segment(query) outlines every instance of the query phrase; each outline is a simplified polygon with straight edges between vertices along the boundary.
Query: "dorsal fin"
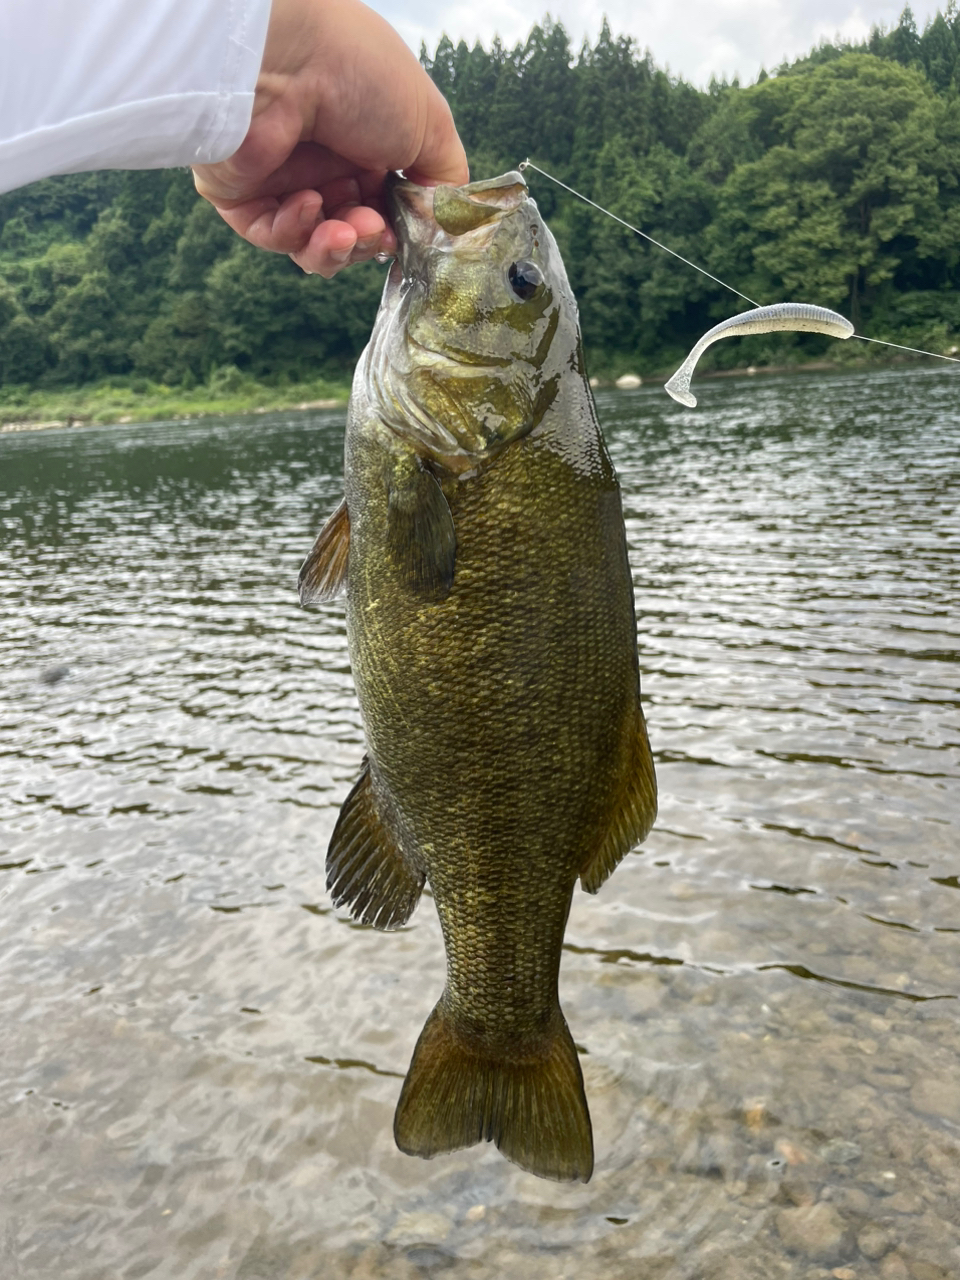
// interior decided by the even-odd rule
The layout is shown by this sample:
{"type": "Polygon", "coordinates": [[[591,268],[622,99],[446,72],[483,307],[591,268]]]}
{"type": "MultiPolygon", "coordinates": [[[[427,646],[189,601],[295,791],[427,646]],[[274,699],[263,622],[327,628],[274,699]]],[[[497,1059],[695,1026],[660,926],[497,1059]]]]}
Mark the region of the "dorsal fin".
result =
{"type": "Polygon", "coordinates": [[[646,837],[653,825],[657,811],[657,792],[655,772],[642,710],[638,705],[626,762],[622,770],[622,781],[610,815],[605,833],[585,862],[580,873],[582,888],[589,893],[596,893],[626,854],[646,837]]]}
{"type": "Polygon", "coordinates": [[[298,581],[299,596],[302,605],[321,603],[334,599],[346,585],[350,536],[350,522],[346,502],[344,498],[324,525],[310,553],[301,568],[298,581]]]}

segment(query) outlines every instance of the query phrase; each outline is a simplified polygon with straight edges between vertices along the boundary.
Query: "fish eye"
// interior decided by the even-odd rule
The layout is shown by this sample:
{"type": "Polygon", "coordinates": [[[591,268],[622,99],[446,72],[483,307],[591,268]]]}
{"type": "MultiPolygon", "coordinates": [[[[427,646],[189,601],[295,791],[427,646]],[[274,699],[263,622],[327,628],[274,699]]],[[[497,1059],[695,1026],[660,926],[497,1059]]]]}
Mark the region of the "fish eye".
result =
{"type": "Polygon", "coordinates": [[[511,264],[508,273],[510,285],[514,293],[523,301],[530,301],[542,291],[543,283],[543,275],[535,264],[525,261],[521,261],[511,264]]]}

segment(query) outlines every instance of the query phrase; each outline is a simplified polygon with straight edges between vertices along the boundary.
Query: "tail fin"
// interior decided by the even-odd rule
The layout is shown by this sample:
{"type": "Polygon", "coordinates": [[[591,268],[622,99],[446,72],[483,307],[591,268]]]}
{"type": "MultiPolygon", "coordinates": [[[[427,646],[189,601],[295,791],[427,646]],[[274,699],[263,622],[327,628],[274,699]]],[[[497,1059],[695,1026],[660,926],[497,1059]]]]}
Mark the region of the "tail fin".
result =
{"type": "Polygon", "coordinates": [[[535,1175],[560,1181],[589,1181],[593,1168],[592,1130],[576,1049],[559,1008],[555,1022],[536,1050],[515,1059],[485,1054],[484,1049],[459,1037],[439,1002],[421,1032],[400,1096],[394,1123],[395,1141],[402,1152],[426,1158],[492,1139],[505,1157],[535,1175]]]}

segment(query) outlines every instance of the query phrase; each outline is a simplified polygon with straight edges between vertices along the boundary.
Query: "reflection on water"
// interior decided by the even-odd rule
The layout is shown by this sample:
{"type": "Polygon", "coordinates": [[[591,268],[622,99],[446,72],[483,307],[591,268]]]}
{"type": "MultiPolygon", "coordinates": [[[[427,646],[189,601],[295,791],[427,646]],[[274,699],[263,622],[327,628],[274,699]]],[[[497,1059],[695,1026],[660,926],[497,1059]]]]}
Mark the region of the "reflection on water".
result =
{"type": "Polygon", "coordinates": [[[397,1153],[390,1134],[399,1078],[443,981],[442,939],[429,898],[405,930],[382,936],[330,909],[322,874],[325,844],[363,752],[339,606],[301,612],[294,587],[298,566],[340,490],[341,414],[30,433],[0,437],[0,1001],[3,1021],[0,1275],[76,1280],[414,1276],[724,1280],[824,1277],[935,1280],[960,1276],[960,418],[952,373],[893,373],[705,384],[698,412],[681,410],[655,389],[601,398],[600,411],[623,485],[637,596],[644,688],[661,789],[661,819],[640,855],[628,858],[596,900],[576,895],[565,947],[561,998],[579,1045],[596,1132],[598,1170],[588,1187],[542,1183],[484,1147],[423,1164],[397,1153]]]}

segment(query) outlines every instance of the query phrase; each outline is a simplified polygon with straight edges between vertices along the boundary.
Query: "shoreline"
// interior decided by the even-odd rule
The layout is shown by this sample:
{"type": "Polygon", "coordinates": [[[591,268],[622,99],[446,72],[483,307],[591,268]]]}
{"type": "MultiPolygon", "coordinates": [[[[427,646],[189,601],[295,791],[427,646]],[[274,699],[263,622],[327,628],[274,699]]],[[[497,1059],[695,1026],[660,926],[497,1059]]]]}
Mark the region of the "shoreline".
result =
{"type": "Polygon", "coordinates": [[[137,387],[98,384],[22,394],[19,401],[5,401],[0,387],[0,434],[34,430],[73,428],[162,421],[185,421],[209,417],[334,409],[348,404],[350,382],[329,381],[323,378],[275,387],[239,377],[229,385],[202,386],[194,389],[172,388],[159,383],[137,387]]]}
{"type": "MultiPolygon", "coordinates": [[[[823,360],[796,364],[752,366],[737,366],[730,369],[697,371],[697,381],[703,380],[736,377],[750,377],[760,374],[854,371],[865,366],[823,360]]],[[[641,386],[662,386],[672,375],[661,373],[645,375],[627,373],[619,378],[605,377],[591,377],[589,381],[592,390],[635,389],[641,386]],[[621,383],[620,378],[630,379],[629,383],[621,383]]]]}
{"type": "MultiPolygon", "coordinates": [[[[933,352],[929,356],[889,355],[884,358],[868,358],[837,360],[823,359],[796,363],[738,366],[727,369],[709,369],[697,372],[697,381],[703,380],[768,375],[827,372],[836,373],[886,369],[898,367],[934,367],[934,362],[941,363],[933,352]]],[[[629,373],[621,376],[638,377],[640,382],[631,385],[650,386],[662,385],[672,376],[671,372],[639,375],[629,373]]],[[[612,376],[591,377],[590,384],[593,390],[606,390],[616,388],[618,379],[612,376]]]]}
{"type": "MultiPolygon", "coordinates": [[[[147,393],[140,397],[134,396],[115,406],[91,406],[90,412],[84,412],[86,405],[77,405],[78,411],[55,416],[0,417],[0,435],[38,430],[120,425],[142,422],[171,421],[183,422],[202,418],[336,409],[347,406],[349,393],[347,389],[329,388],[333,393],[315,398],[303,398],[303,393],[314,388],[296,388],[300,395],[287,401],[281,395],[276,403],[267,387],[250,388],[250,395],[235,394],[220,398],[212,397],[195,405],[189,404],[189,393],[169,394],[169,404],[165,404],[166,396],[147,393]]],[[[852,372],[872,368],[922,364],[919,359],[892,356],[883,361],[842,361],[818,360],[795,364],[751,365],[698,373],[699,380],[793,373],[852,372]]],[[[639,381],[630,383],[630,387],[663,385],[671,374],[658,372],[653,374],[626,375],[639,381]]],[[[590,384],[593,390],[617,389],[617,377],[591,377],[590,384]]],[[[66,401],[71,397],[97,399],[97,387],[63,393],[66,401]]],[[[12,407],[0,405],[0,416],[12,407]]]]}
{"type": "Polygon", "coordinates": [[[42,419],[20,419],[0,420],[0,434],[6,434],[37,430],[125,425],[142,422],[173,421],[178,422],[196,420],[203,418],[289,412],[298,412],[345,407],[349,397],[343,396],[276,405],[263,405],[255,402],[239,407],[200,409],[186,413],[163,413],[162,409],[96,418],[80,414],[60,418],[42,419]]]}

